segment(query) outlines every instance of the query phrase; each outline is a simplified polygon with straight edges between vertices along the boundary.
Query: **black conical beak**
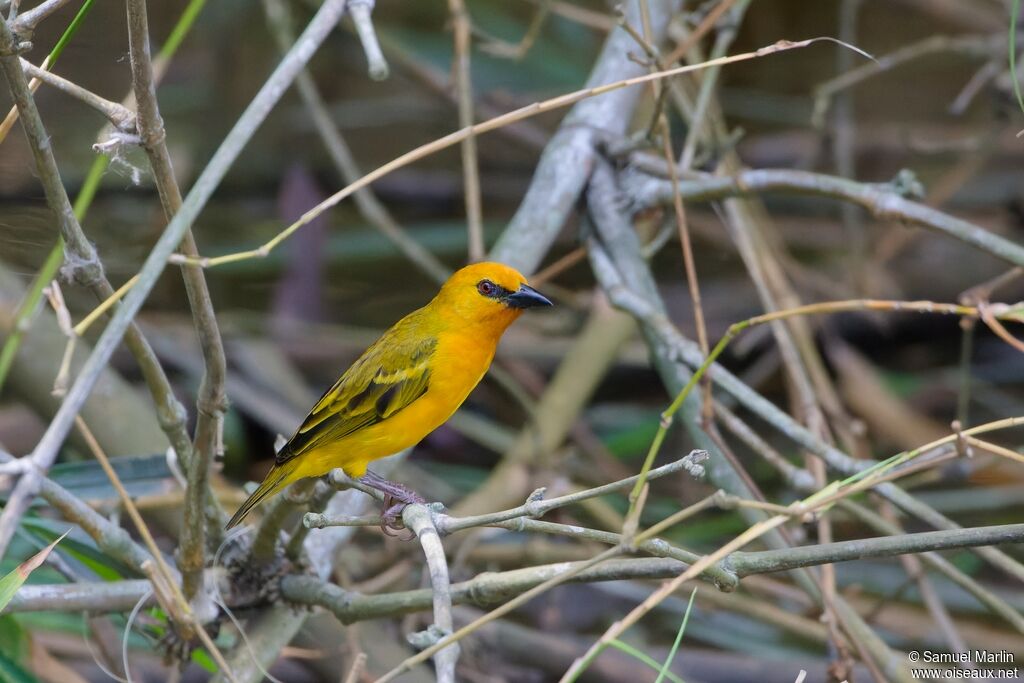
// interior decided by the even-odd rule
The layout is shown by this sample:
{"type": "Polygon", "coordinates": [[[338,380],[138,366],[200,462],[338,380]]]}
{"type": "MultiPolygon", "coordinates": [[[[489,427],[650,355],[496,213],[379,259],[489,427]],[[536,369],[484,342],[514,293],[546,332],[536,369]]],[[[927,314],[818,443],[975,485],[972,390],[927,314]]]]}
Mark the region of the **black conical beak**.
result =
{"type": "Polygon", "coordinates": [[[528,285],[522,284],[517,291],[507,295],[505,301],[508,306],[515,308],[523,309],[541,306],[553,306],[552,302],[546,297],[539,292],[528,285]]]}

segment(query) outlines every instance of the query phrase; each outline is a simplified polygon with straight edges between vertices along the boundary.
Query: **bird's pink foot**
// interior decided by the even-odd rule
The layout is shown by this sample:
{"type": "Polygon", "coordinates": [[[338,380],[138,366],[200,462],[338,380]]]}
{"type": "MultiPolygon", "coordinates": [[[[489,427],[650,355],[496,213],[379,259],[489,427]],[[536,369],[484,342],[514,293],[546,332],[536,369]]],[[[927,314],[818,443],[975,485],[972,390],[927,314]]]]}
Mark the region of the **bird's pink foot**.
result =
{"type": "MultiPolygon", "coordinates": [[[[405,507],[410,504],[423,504],[427,501],[416,492],[401,484],[387,480],[372,472],[369,471],[359,479],[362,483],[383,493],[384,499],[382,510],[382,521],[381,530],[388,536],[399,536],[395,532],[401,531],[405,529],[401,514],[405,507]]],[[[410,540],[415,536],[410,536],[401,540],[410,540]]]]}

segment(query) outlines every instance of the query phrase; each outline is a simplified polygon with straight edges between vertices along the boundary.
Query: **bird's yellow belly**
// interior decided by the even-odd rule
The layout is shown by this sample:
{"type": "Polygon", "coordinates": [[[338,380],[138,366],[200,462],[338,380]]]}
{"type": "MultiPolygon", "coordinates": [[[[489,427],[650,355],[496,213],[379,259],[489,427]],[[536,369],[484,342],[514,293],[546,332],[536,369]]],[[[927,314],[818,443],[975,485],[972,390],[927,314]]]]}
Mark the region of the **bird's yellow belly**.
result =
{"type": "Polygon", "coordinates": [[[298,478],[320,476],[340,466],[349,476],[359,477],[365,474],[369,462],[397,453],[415,445],[446,421],[456,411],[483,376],[493,356],[493,348],[473,349],[469,351],[456,345],[441,345],[437,351],[438,355],[450,356],[448,360],[438,366],[446,369],[444,375],[432,375],[428,391],[421,397],[388,419],[304,454],[293,477],[298,478]]]}

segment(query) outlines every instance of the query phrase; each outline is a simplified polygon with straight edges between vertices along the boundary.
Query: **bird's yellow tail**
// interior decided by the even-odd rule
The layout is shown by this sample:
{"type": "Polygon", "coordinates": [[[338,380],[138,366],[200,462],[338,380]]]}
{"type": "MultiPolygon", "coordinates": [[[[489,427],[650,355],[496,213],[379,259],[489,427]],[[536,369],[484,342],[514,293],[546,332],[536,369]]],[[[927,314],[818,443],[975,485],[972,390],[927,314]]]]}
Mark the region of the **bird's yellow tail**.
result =
{"type": "Polygon", "coordinates": [[[282,466],[275,466],[267,475],[262,483],[248,498],[235,513],[227,524],[225,529],[229,529],[240,523],[254,507],[267,498],[278,492],[290,483],[295,477],[291,476],[296,468],[292,463],[286,463],[282,466]]]}

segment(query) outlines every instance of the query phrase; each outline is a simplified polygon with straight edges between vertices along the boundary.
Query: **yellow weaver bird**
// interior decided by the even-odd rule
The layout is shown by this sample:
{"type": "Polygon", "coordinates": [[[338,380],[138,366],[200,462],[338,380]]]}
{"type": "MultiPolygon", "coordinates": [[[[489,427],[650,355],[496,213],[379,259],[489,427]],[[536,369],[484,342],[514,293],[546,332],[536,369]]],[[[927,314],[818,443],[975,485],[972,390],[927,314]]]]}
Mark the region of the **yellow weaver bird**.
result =
{"type": "Polygon", "coordinates": [[[257,490],[249,497],[229,521],[228,528],[235,526],[259,503],[299,479],[321,476],[336,468],[402,503],[423,502],[413,491],[366,471],[369,462],[411,447],[442,424],[458,409],[489,368],[502,334],[527,308],[552,305],[548,299],[528,285],[524,275],[500,263],[486,262],[466,266],[452,275],[431,302],[400,320],[362,354],[316,404],[295,433],[277,453],[274,466],[257,490]]]}

